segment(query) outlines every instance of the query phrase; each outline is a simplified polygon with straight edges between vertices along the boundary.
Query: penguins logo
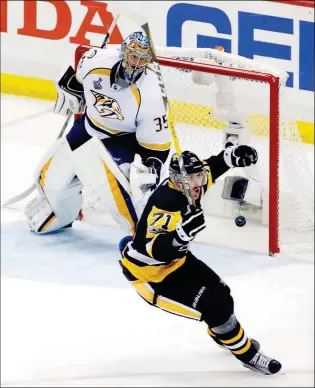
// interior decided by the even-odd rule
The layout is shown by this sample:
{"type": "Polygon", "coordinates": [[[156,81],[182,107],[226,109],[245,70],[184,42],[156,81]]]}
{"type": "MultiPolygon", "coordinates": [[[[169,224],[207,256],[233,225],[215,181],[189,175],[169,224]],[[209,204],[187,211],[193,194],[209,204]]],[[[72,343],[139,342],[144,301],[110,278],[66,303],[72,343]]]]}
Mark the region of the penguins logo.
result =
{"type": "Polygon", "coordinates": [[[124,120],[124,117],[122,113],[121,114],[121,109],[119,105],[116,100],[112,98],[97,92],[91,90],[91,92],[95,98],[95,101],[94,106],[100,115],[101,117],[105,117],[109,119],[117,119],[121,121],[124,120]]]}

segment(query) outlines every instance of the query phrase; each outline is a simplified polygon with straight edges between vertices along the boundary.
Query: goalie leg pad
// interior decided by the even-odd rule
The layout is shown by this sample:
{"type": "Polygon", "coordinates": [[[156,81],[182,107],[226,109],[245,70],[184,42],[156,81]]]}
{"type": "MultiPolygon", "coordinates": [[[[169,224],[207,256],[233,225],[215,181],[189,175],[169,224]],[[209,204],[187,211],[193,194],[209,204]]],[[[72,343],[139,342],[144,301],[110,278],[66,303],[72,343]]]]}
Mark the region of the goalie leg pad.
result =
{"type": "Polygon", "coordinates": [[[72,223],[76,219],[81,208],[83,200],[80,191],[82,187],[80,183],[76,183],[66,189],[63,193],[63,198],[59,198],[59,200],[55,201],[54,210],[49,203],[46,197],[40,194],[36,197],[26,206],[25,213],[31,230],[39,234],[49,233],[63,228],[72,223]]]}
{"type": "Polygon", "coordinates": [[[83,200],[80,193],[82,186],[78,179],[74,179],[75,175],[74,169],[71,163],[71,151],[66,140],[62,138],[57,140],[46,152],[36,170],[35,174],[36,183],[39,195],[28,204],[25,210],[25,214],[28,220],[31,229],[38,233],[45,233],[57,230],[73,222],[77,217],[82,206],[83,200]]]}
{"type": "Polygon", "coordinates": [[[133,233],[137,222],[137,217],[132,202],[129,181],[109,153],[102,142],[95,137],[71,153],[71,159],[78,177],[83,185],[91,206],[101,212],[109,212],[116,222],[125,230],[129,233],[133,233]]]}

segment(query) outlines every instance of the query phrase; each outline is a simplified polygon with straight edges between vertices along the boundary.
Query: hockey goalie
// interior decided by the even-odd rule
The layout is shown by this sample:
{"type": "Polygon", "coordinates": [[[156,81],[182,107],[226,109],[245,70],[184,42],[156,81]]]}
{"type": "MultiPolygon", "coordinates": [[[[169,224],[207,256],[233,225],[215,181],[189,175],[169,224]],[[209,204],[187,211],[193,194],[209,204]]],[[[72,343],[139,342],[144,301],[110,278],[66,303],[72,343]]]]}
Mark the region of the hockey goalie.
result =
{"type": "Polygon", "coordinates": [[[70,66],[57,84],[58,97],[54,109],[55,113],[66,115],[71,111],[75,114],[82,113],[81,117],[74,121],[73,126],[65,137],[59,139],[48,149],[37,168],[35,177],[38,195],[26,205],[25,213],[31,230],[39,234],[51,232],[71,226],[78,216],[82,207],[83,199],[81,193],[83,188],[91,206],[100,213],[110,213],[123,229],[132,235],[138,219],[149,195],[158,183],[162,167],[167,159],[171,145],[171,139],[160,87],[155,73],[150,67],[151,58],[148,39],[142,32],[135,32],[127,37],[122,43],[120,48],[91,49],[82,56],[76,72],[70,66]]]}

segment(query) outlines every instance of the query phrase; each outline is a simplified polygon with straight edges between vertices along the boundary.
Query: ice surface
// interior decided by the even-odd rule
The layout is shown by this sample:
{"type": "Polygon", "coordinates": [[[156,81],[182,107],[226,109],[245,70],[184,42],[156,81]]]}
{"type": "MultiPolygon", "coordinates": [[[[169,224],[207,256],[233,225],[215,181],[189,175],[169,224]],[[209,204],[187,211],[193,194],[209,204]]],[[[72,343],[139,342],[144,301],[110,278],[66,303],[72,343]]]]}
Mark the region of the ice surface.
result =
{"type": "MultiPolygon", "coordinates": [[[[192,249],[195,255],[202,259],[223,277],[232,289],[238,318],[248,334],[261,342],[262,351],[282,362],[286,375],[262,376],[246,369],[227,351],[221,349],[207,336],[205,324],[168,314],[145,303],[136,293],[121,274],[117,244],[124,233],[119,229],[90,222],[76,223],[73,228],[56,234],[39,236],[29,232],[22,212],[23,202],[1,211],[1,386],[239,386],[314,386],[314,266],[309,257],[279,255],[273,258],[267,256],[204,244],[195,244],[192,249]]],[[[1,201],[26,189],[32,182],[32,173],[40,156],[59,131],[63,118],[46,112],[51,108],[51,103],[2,96],[1,201]],[[17,114],[14,108],[17,103],[20,107],[17,114]]]]}

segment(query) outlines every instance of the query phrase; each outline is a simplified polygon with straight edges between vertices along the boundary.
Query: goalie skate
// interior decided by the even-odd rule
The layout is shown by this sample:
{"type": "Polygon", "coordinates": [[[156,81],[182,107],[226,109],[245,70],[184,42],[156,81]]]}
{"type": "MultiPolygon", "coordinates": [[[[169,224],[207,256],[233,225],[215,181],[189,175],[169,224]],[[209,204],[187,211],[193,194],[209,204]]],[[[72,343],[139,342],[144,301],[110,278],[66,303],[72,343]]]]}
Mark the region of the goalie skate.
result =
{"type": "Polygon", "coordinates": [[[267,375],[271,375],[279,373],[281,371],[282,367],[281,363],[276,360],[269,357],[259,352],[257,352],[253,358],[247,363],[243,363],[244,367],[248,368],[254,371],[267,375]]]}

